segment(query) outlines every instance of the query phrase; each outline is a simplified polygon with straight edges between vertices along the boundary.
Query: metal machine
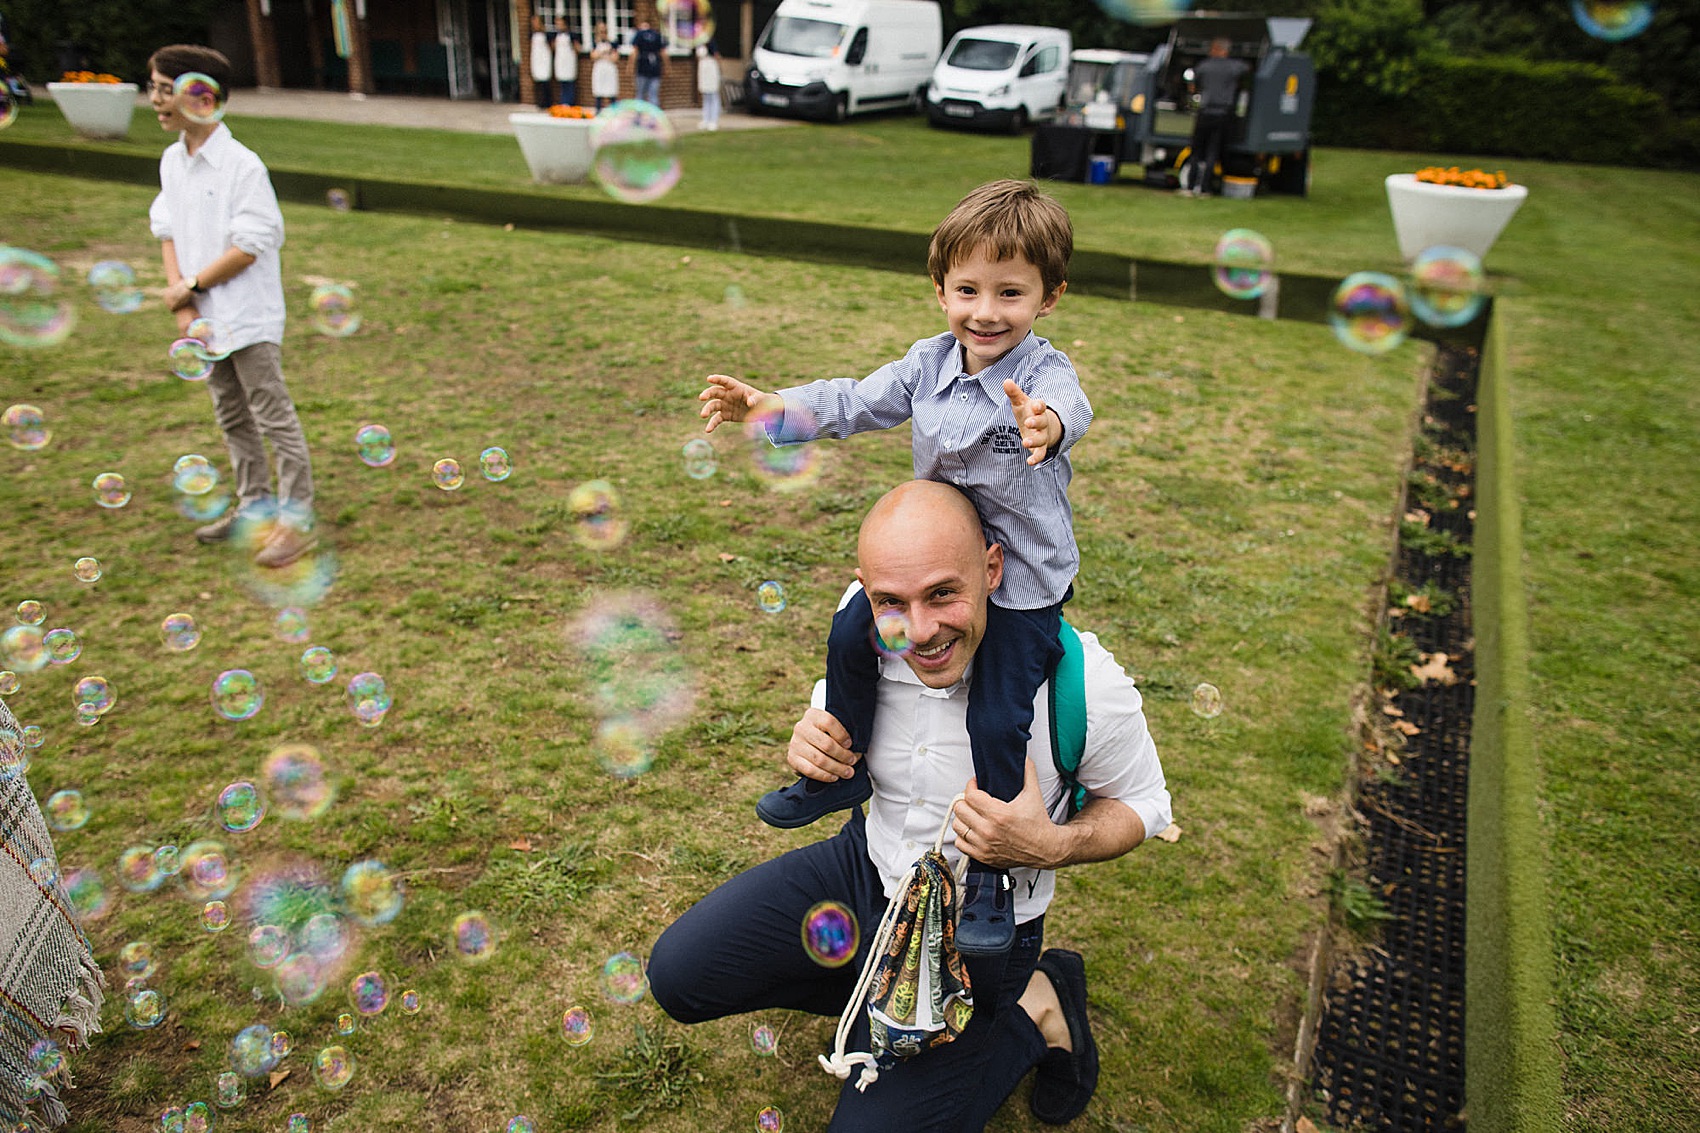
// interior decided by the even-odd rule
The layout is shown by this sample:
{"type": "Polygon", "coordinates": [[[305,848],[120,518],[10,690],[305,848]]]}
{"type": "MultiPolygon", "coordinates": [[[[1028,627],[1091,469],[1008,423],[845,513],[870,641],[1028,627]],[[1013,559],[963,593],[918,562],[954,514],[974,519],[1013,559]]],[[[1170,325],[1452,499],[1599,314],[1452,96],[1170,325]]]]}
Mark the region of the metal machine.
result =
{"type": "Polygon", "coordinates": [[[1111,155],[1119,165],[1139,165],[1146,183],[1174,187],[1190,143],[1198,102],[1190,87],[1191,67],[1207,56],[1213,39],[1228,39],[1231,57],[1246,60],[1252,70],[1239,96],[1234,137],[1222,156],[1223,171],[1228,175],[1256,178],[1261,189],[1304,195],[1309,190],[1309,129],[1316,88],[1313,62],[1298,48],[1312,21],[1233,14],[1195,14],[1177,20],[1167,41],[1148,56],[1109,51],[1075,51],[1067,92],[1067,109],[1057,118],[1058,126],[1091,130],[1093,155],[1111,155]]]}

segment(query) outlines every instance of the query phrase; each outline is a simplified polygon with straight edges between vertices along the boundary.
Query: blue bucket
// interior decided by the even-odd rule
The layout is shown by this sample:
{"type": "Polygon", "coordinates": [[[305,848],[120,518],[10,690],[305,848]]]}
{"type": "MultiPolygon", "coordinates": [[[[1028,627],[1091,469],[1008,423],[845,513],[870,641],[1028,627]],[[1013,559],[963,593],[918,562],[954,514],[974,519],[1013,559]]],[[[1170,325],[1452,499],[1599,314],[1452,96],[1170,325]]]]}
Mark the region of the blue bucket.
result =
{"type": "Polygon", "coordinates": [[[1088,177],[1088,183],[1099,185],[1107,184],[1111,181],[1115,167],[1115,158],[1105,155],[1091,156],[1088,177]]]}

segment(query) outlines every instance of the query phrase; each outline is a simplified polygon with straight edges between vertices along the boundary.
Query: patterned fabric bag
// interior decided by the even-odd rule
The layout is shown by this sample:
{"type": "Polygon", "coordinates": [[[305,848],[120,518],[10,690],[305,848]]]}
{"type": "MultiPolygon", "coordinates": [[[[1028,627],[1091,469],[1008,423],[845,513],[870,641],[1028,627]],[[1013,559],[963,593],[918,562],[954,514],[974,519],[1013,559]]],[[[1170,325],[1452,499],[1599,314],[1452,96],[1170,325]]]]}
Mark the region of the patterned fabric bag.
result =
{"type": "Polygon", "coordinates": [[[958,795],[953,801],[933,847],[911,866],[887,909],[868,949],[861,974],[838,1024],[833,1053],[818,1057],[823,1069],[843,1080],[857,1064],[862,1067],[856,1086],[863,1091],[885,1070],[927,1049],[953,1041],[966,1028],[974,1010],[969,975],[954,942],[959,883],[941,849],[958,795]],[[872,1052],[846,1053],[845,1049],[857,1012],[865,1001],[869,1021],[872,1052]]]}

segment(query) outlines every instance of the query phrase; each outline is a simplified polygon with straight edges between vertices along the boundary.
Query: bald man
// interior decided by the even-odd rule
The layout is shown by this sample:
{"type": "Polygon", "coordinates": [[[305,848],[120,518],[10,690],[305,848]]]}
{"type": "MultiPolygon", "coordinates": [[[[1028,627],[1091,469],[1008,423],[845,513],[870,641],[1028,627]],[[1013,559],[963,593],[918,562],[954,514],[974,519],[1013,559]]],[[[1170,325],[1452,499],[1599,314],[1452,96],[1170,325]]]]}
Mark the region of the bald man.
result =
{"type": "Polygon", "coordinates": [[[1235,106],[1239,85],[1251,68],[1245,60],[1230,58],[1231,42],[1219,36],[1210,43],[1208,57],[1193,66],[1191,80],[1200,101],[1190,145],[1191,157],[1186,171],[1187,181],[1179,191],[1182,195],[1194,196],[1214,195],[1217,190],[1214,171],[1221,160],[1235,120],[1235,106]]]}
{"type": "MultiPolygon", "coordinates": [[[[1135,686],[1091,633],[1082,633],[1088,737],[1077,775],[1090,800],[1071,820],[1050,749],[1047,688],[1038,694],[1024,790],[1007,804],[975,787],[966,718],[974,656],[986,634],[988,597],[1002,579],[1003,548],[986,544],[973,505],[950,485],[920,480],[901,485],[877,501],[861,525],[856,576],[877,614],[902,613],[909,623],[912,649],[881,661],[876,722],[865,763],[874,790],[866,817],[858,808],[836,835],[752,868],[722,884],[666,930],[653,948],[648,972],[652,994],[668,1015],[685,1024],[777,1007],[835,1016],[843,1011],[864,961],[861,949],[841,968],[820,967],[802,949],[801,926],[807,910],[824,900],[841,902],[871,934],[905,871],[930,845],[955,794],[965,792],[944,843],[954,867],[963,854],[1010,871],[1015,882],[1016,942],[1006,954],[965,957],[972,986],[973,1019],[957,1040],[902,1061],[862,1092],[844,1084],[830,1129],[839,1132],[980,1130],[1029,1070],[1038,1067],[1030,1107],[1041,1120],[1062,1125],[1083,1111],[1096,1085],[1098,1058],[1087,1017],[1084,962],[1074,951],[1041,951],[1045,913],[1054,893],[1054,869],[1120,857],[1169,824],[1170,800],[1135,686]]],[[[846,729],[816,702],[796,724],[786,757],[793,772],[825,782],[847,776],[856,760],[846,729]]],[[[869,1050],[867,1015],[861,1012],[849,1049],[869,1050]]]]}

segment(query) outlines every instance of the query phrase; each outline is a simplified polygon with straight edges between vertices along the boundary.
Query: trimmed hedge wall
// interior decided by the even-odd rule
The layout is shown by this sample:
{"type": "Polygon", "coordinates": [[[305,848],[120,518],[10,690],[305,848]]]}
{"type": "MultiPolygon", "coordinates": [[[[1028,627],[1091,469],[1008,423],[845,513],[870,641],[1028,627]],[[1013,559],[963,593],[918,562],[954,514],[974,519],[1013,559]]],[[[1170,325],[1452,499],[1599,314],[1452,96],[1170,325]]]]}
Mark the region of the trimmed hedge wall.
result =
{"type": "Polygon", "coordinates": [[[1511,57],[1437,58],[1424,59],[1411,93],[1395,98],[1320,75],[1312,138],[1319,145],[1448,152],[1629,165],[1700,165],[1700,121],[1673,118],[1653,92],[1623,82],[1603,67],[1584,63],[1536,62],[1511,57]]]}

